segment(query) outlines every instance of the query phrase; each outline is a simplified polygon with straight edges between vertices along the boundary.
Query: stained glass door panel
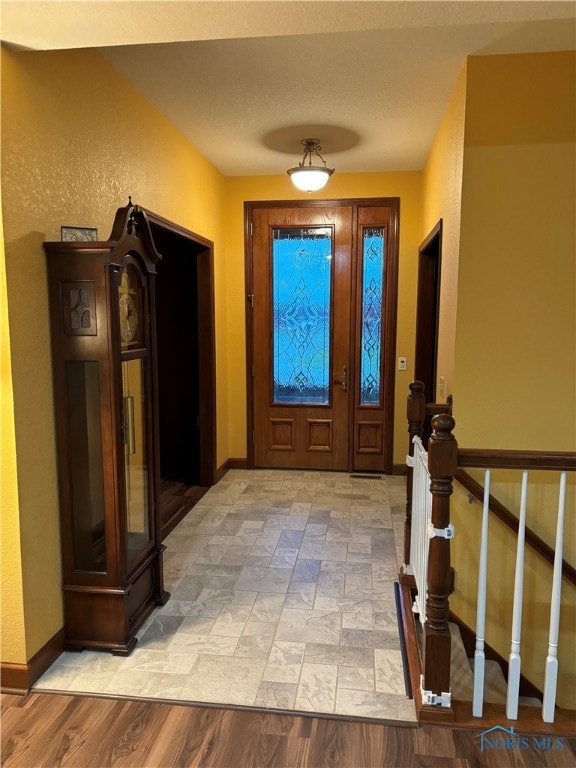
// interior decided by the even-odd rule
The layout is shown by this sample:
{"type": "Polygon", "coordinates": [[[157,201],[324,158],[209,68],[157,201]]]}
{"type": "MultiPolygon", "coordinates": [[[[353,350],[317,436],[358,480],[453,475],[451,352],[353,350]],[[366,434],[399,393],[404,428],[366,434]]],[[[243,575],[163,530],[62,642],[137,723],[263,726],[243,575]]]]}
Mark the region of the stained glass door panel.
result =
{"type": "Polygon", "coordinates": [[[362,246],[361,323],[359,382],[360,390],[360,405],[381,405],[381,382],[382,324],[384,269],[384,228],[367,228],[364,232],[362,246]]]}
{"type": "Polygon", "coordinates": [[[272,282],[273,342],[272,359],[273,403],[327,405],[330,400],[330,338],[331,316],[331,270],[333,246],[332,229],[323,227],[309,228],[281,228],[272,230],[272,282]]]}

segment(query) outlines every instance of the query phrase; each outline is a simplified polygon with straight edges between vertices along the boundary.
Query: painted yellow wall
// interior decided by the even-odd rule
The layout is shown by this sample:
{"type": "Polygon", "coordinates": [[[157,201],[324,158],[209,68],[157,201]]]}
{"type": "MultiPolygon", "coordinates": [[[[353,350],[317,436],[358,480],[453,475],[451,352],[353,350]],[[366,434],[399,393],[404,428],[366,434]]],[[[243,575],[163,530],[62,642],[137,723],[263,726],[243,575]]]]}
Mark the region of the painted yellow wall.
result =
{"type": "Polygon", "coordinates": [[[478,447],[576,450],[576,151],[576,123],[574,109],[576,54],[570,52],[469,58],[466,119],[454,390],[458,417],[459,443],[478,447]]]}
{"type": "MultiPolygon", "coordinates": [[[[226,181],[226,217],[228,224],[227,254],[228,274],[228,308],[229,342],[228,371],[233,372],[234,386],[229,388],[228,412],[238,417],[230,420],[230,456],[235,457],[246,457],[246,366],[244,260],[244,201],[308,199],[330,199],[384,197],[400,197],[399,276],[399,294],[397,340],[397,356],[403,355],[408,358],[408,371],[396,372],[394,464],[405,464],[407,437],[405,406],[409,383],[412,379],[415,323],[415,299],[418,245],[421,241],[421,172],[357,174],[340,174],[336,172],[330,180],[328,188],[313,195],[296,192],[287,175],[269,177],[229,177],[226,181]]],[[[337,155],[330,159],[337,168],[337,155]]]]}
{"type": "MultiPolygon", "coordinates": [[[[26,661],[62,627],[60,552],[47,290],[43,240],[60,240],[60,225],[95,226],[104,240],[108,237],[115,212],[132,195],[133,200],[215,242],[215,264],[218,437],[219,463],[228,457],[228,420],[226,320],[226,282],[222,206],[225,179],[96,51],[40,52],[2,52],[2,180],[4,211],[5,256],[14,404],[14,424],[2,446],[7,464],[14,463],[14,447],[8,444],[11,435],[16,445],[17,497],[14,491],[11,504],[2,508],[3,522],[17,541],[19,524],[22,563],[26,661]],[[18,516],[14,508],[16,497],[19,505],[18,516]]],[[[10,614],[2,624],[3,662],[22,662],[22,607],[8,598],[3,605],[10,614]]],[[[13,575],[1,585],[7,592],[19,571],[16,563],[5,562],[13,575]]]]}
{"type": "Polygon", "coordinates": [[[0,659],[10,659],[13,663],[26,664],[25,630],[24,623],[22,565],[20,547],[20,531],[15,450],[13,397],[10,348],[9,326],[7,304],[2,217],[0,208],[0,376],[0,508],[2,513],[0,520],[0,574],[2,589],[2,597],[0,605],[0,626],[11,628],[10,634],[3,632],[1,636],[0,659]]]}
{"type": "Polygon", "coordinates": [[[466,67],[464,67],[446,109],[426,163],[423,174],[423,224],[422,241],[442,218],[442,264],[440,286],[440,310],[438,336],[437,392],[439,400],[443,400],[452,392],[453,382],[456,324],[459,250],[460,244],[460,224],[464,138],[464,121],[466,101],[466,67]],[[439,377],[443,377],[446,383],[443,397],[440,393],[439,377]]]}
{"type": "MultiPolygon", "coordinates": [[[[558,53],[476,57],[468,59],[457,324],[454,373],[456,436],[461,447],[576,451],[576,122],[575,117],[576,53],[558,53]]],[[[542,684],[552,569],[531,553],[527,558],[525,594],[534,607],[526,608],[522,649],[523,669],[534,682],[542,684]]],[[[468,505],[465,495],[457,489],[452,512],[458,533],[453,546],[457,588],[450,604],[458,616],[474,625],[479,511],[468,505]]],[[[509,653],[515,537],[495,522],[489,557],[492,585],[489,602],[495,610],[486,638],[505,656],[509,653]]],[[[576,659],[573,655],[575,590],[564,581],[560,651],[559,704],[576,707],[576,659]]],[[[531,475],[528,500],[528,525],[554,547],[558,473],[552,479],[531,475]]],[[[567,499],[566,557],[574,563],[576,540],[576,481],[570,477],[567,499]]],[[[499,479],[493,493],[518,514],[519,485],[506,476],[499,479]]]]}

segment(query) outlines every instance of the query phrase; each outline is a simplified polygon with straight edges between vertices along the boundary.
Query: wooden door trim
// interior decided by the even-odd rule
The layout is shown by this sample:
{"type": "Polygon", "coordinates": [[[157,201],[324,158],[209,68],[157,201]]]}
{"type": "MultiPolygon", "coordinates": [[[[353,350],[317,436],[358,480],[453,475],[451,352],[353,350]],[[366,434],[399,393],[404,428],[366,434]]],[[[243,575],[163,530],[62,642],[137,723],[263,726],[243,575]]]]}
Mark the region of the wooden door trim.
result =
{"type": "Polygon", "coordinates": [[[394,420],[395,386],[395,368],[397,329],[398,284],[399,258],[399,233],[400,199],[396,198],[388,204],[392,207],[393,215],[390,227],[390,245],[386,267],[386,278],[387,299],[385,308],[384,349],[383,353],[384,373],[383,379],[384,393],[383,397],[384,407],[384,412],[389,415],[392,421],[384,436],[383,456],[384,470],[386,474],[393,474],[394,420]]]}
{"type": "MultiPolygon", "coordinates": [[[[390,283],[390,295],[384,309],[383,392],[383,403],[385,411],[390,417],[391,423],[384,436],[383,455],[383,472],[391,474],[393,469],[394,408],[395,386],[395,366],[397,322],[399,246],[400,197],[385,197],[383,198],[354,198],[311,200],[291,200],[245,201],[244,206],[245,298],[247,425],[247,468],[254,468],[254,428],[253,339],[253,318],[251,300],[253,293],[252,234],[252,214],[254,210],[265,208],[304,208],[353,207],[356,221],[358,207],[391,207],[392,219],[390,226],[390,244],[386,278],[390,283]]],[[[354,444],[353,433],[349,432],[350,436],[349,471],[352,471],[352,461],[354,444]]],[[[349,408],[350,429],[353,429],[354,407],[349,408]]],[[[352,248],[357,249],[356,237],[357,223],[352,234],[353,239],[352,248]]]]}
{"type": "Polygon", "coordinates": [[[416,313],[415,355],[414,378],[430,383],[425,394],[427,401],[436,402],[436,388],[438,341],[440,306],[441,273],[443,220],[440,219],[419,247],[418,256],[418,277],[416,313]],[[426,265],[426,259],[434,258],[433,270],[434,274],[430,276],[431,271],[426,265]],[[432,325],[434,338],[432,342],[425,331],[432,325]]]}
{"type": "Polygon", "coordinates": [[[197,289],[198,315],[198,360],[201,373],[198,378],[198,395],[200,412],[203,417],[200,424],[200,440],[202,447],[199,464],[199,483],[203,486],[211,486],[217,481],[216,452],[217,429],[216,424],[215,304],[214,297],[214,246],[213,242],[147,209],[143,209],[150,223],[190,241],[196,248],[197,289]]]}
{"type": "Polygon", "coordinates": [[[245,297],[246,358],[246,380],[247,442],[247,468],[254,468],[254,417],[253,348],[253,292],[252,225],[252,212],[255,208],[264,207],[256,203],[244,202],[244,209],[245,297]]]}

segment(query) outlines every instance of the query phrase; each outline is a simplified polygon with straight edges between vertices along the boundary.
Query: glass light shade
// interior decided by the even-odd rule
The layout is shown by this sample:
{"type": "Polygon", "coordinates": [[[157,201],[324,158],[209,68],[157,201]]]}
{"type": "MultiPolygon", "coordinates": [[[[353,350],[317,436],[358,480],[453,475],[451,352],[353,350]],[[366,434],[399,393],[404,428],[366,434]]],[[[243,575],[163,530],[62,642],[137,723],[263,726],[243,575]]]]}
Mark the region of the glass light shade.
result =
{"type": "Polygon", "coordinates": [[[334,171],[326,167],[306,165],[308,166],[299,166],[288,170],[287,172],[290,176],[293,184],[300,190],[306,192],[312,192],[317,191],[323,188],[334,171]]]}

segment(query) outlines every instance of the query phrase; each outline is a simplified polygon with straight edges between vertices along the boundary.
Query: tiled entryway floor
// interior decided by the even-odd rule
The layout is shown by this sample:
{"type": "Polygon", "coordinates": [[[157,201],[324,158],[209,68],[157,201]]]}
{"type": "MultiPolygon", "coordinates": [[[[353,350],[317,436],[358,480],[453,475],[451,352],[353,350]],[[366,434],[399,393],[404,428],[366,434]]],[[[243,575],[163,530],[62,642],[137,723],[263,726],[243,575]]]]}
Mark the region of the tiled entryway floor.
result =
{"type": "Polygon", "coordinates": [[[77,692],[247,706],[393,720],[415,721],[414,705],[405,693],[393,584],[400,563],[405,500],[405,479],[400,477],[363,478],[332,472],[261,470],[232,470],[202,498],[165,541],[165,587],[172,594],[166,605],[156,610],[139,633],[139,642],[130,657],[118,657],[103,651],[65,652],[33,687],[38,690],[77,692]]]}

